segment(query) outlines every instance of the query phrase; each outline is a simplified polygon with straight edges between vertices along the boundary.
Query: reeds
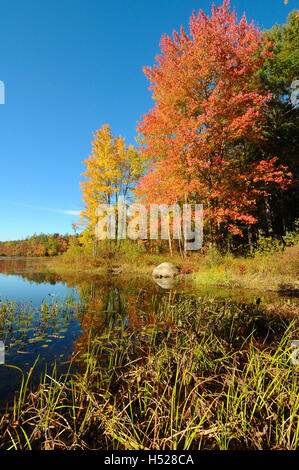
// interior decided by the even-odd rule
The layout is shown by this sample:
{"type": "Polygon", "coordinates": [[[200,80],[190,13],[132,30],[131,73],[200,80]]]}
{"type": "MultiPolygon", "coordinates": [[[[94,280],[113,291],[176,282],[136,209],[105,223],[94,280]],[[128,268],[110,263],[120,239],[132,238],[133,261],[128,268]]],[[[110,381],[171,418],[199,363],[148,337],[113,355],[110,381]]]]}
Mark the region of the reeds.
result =
{"type": "Polygon", "coordinates": [[[12,411],[8,413],[0,420],[1,448],[28,449],[166,449],[285,449],[298,450],[299,422],[298,369],[290,362],[291,342],[299,337],[298,323],[295,304],[289,304],[286,311],[273,313],[258,305],[243,305],[230,301],[211,301],[190,296],[174,302],[174,298],[164,298],[157,310],[147,313],[139,311],[140,323],[138,331],[116,314],[112,315],[104,330],[98,332],[91,326],[87,343],[73,360],[81,364],[82,372],[73,373],[71,364],[67,373],[58,378],[55,366],[50,375],[44,372],[37,390],[27,393],[29,374],[23,378],[21,391],[15,401],[12,411]]]}

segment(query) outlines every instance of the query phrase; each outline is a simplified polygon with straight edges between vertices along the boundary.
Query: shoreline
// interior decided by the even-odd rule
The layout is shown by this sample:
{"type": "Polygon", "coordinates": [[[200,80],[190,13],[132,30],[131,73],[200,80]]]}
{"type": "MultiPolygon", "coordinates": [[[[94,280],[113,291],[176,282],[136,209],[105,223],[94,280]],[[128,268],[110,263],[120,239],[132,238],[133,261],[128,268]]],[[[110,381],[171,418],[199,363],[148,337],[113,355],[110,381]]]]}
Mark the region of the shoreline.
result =
{"type": "MultiPolygon", "coordinates": [[[[274,282],[269,285],[267,279],[263,280],[259,278],[251,279],[248,277],[235,276],[226,282],[214,282],[208,279],[208,272],[206,282],[197,281],[197,274],[204,275],[206,270],[200,270],[190,273],[181,273],[174,277],[174,282],[188,280],[194,284],[194,290],[202,288],[238,289],[249,291],[265,292],[270,293],[275,293],[299,298],[299,282],[295,280],[284,283],[274,282]]],[[[122,272],[117,274],[109,272],[109,264],[98,267],[77,267],[54,264],[46,265],[50,271],[61,275],[66,274],[93,276],[105,276],[109,275],[116,278],[133,277],[148,277],[152,279],[152,273],[154,266],[139,266],[132,264],[122,264],[122,272]]],[[[172,278],[164,278],[171,280],[172,278]]]]}
{"type": "Polygon", "coordinates": [[[231,266],[227,266],[225,261],[219,265],[211,263],[209,267],[204,264],[205,260],[181,259],[177,257],[172,258],[157,255],[149,262],[150,258],[141,260],[135,259],[129,262],[121,257],[117,260],[95,259],[97,260],[83,260],[81,263],[75,259],[73,263],[60,262],[61,257],[0,257],[0,261],[16,261],[20,260],[34,261],[41,266],[36,267],[37,270],[43,270],[45,266],[50,272],[62,275],[81,276],[111,276],[116,278],[129,277],[147,277],[152,279],[152,271],[159,264],[166,261],[171,262],[177,266],[181,272],[173,279],[177,281],[189,280],[194,286],[194,291],[198,288],[227,289],[240,289],[248,291],[254,290],[258,292],[263,292],[274,293],[299,298],[299,281],[297,277],[292,274],[278,273],[272,274],[270,268],[255,272],[247,272],[247,264],[252,263],[252,259],[246,258],[236,258],[235,262],[245,266],[245,272],[242,274],[236,274],[231,266]],[[184,265],[191,263],[191,271],[183,272],[184,265]],[[113,268],[120,268],[120,272],[112,272],[113,268]],[[96,265],[92,266],[93,261],[96,265]]]}

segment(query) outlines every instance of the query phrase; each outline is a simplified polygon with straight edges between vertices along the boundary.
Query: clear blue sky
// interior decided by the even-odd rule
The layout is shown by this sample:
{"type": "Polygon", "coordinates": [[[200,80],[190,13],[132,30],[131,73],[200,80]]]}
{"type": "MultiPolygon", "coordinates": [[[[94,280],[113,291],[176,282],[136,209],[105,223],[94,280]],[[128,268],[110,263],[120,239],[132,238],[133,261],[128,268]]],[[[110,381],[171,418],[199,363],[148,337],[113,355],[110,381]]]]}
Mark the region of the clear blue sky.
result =
{"type": "MultiPolygon", "coordinates": [[[[137,121],[153,106],[147,80],[142,71],[143,65],[153,65],[155,56],[159,51],[159,42],[163,33],[170,34],[182,24],[186,27],[193,10],[203,9],[205,13],[210,13],[212,1],[208,0],[119,0],[110,2],[99,0],[0,0],[0,80],[5,83],[5,104],[0,106],[0,240],[22,239],[34,233],[72,233],[72,223],[78,220],[76,213],[82,208],[79,184],[84,167],[81,161],[89,156],[91,149],[92,132],[106,123],[110,124],[113,134],[125,136],[128,144],[135,143],[137,121]]],[[[282,0],[232,0],[230,4],[235,6],[240,17],[245,12],[249,20],[254,19],[261,29],[268,29],[275,23],[284,23],[289,12],[299,4],[294,0],[289,0],[286,6],[282,0]]]]}

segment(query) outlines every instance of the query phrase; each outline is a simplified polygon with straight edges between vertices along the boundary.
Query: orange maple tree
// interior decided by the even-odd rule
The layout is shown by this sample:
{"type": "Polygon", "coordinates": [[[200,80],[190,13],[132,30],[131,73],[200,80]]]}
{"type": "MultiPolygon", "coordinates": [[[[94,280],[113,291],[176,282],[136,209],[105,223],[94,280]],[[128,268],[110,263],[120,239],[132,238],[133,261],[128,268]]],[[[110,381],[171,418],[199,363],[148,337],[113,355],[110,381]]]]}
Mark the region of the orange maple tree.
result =
{"type": "Polygon", "coordinates": [[[253,157],[249,146],[264,147],[265,140],[261,131],[270,95],[261,85],[257,73],[265,57],[272,53],[273,43],[263,41],[261,33],[253,23],[248,24],[245,15],[238,21],[235,10],[230,10],[229,0],[225,0],[218,9],[213,4],[211,16],[207,16],[200,10],[198,14],[193,13],[190,19],[190,35],[181,27],[180,33],[174,32],[172,38],[164,34],[160,43],[161,54],[156,57],[156,64],[152,67],[145,67],[144,72],[150,81],[155,105],[142,119],[137,128],[141,136],[141,151],[149,163],[147,174],[142,179],[137,188],[139,194],[149,203],[180,203],[191,202],[202,203],[204,207],[204,221],[212,238],[224,231],[242,235],[241,226],[255,223],[254,211],[258,198],[269,193],[274,184],[284,188],[289,184],[291,176],[273,155],[261,158],[253,157]]]}

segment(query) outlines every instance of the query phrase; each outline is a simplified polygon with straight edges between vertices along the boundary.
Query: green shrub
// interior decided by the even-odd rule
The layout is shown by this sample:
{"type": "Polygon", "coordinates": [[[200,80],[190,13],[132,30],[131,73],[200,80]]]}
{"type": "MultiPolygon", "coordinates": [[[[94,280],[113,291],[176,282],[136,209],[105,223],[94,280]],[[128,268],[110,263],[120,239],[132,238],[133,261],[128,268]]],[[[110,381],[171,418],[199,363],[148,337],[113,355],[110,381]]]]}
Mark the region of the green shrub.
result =
{"type": "Polygon", "coordinates": [[[282,251],[283,247],[283,245],[281,241],[268,237],[260,236],[256,246],[255,253],[257,254],[268,255],[277,252],[282,251]]]}
{"type": "Polygon", "coordinates": [[[224,260],[223,259],[223,255],[214,247],[208,247],[205,252],[204,260],[204,264],[208,267],[210,267],[217,266],[222,264],[224,260]]]}
{"type": "Polygon", "coordinates": [[[295,226],[295,230],[289,233],[285,236],[283,237],[284,241],[287,246],[292,246],[299,243],[299,219],[297,219],[294,224],[295,226]]]}

